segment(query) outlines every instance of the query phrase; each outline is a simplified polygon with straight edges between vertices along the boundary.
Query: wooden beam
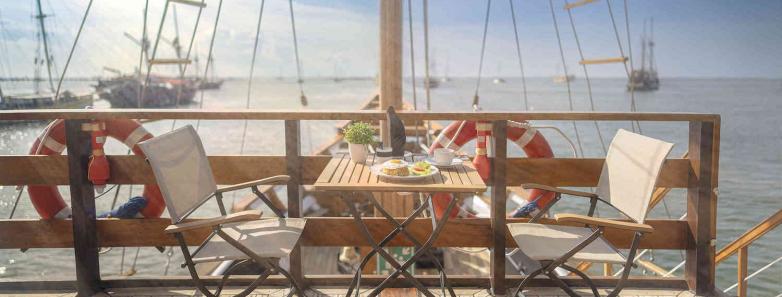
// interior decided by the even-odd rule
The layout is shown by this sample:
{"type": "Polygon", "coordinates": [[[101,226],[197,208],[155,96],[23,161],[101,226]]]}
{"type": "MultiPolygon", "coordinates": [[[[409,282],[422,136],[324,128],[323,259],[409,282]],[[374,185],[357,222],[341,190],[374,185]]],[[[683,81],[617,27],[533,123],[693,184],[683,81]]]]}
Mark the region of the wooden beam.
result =
{"type": "Polygon", "coordinates": [[[689,141],[689,158],[692,164],[693,171],[689,174],[687,196],[687,220],[693,241],[686,253],[685,277],[691,290],[694,290],[697,295],[710,295],[714,293],[715,287],[715,264],[716,222],[716,198],[717,180],[712,172],[718,166],[715,162],[715,147],[720,145],[714,142],[715,124],[711,123],[699,122],[690,122],[689,141]]]}
{"type": "MultiPolygon", "coordinates": [[[[385,113],[377,111],[309,110],[278,110],[214,109],[205,110],[195,109],[114,109],[105,110],[95,109],[75,109],[71,110],[55,109],[37,109],[33,110],[0,110],[0,120],[14,120],[99,119],[147,119],[151,120],[170,119],[233,120],[380,120],[385,119],[385,113]]],[[[697,121],[712,122],[719,121],[719,114],[687,113],[589,112],[440,112],[414,111],[399,111],[398,115],[402,121],[431,120],[439,121],[452,120],[480,120],[484,121],[505,120],[521,121],[526,120],[578,121],[663,121],[684,122],[697,121]]]]}
{"type": "Polygon", "coordinates": [[[613,58],[591,59],[585,60],[581,60],[578,64],[585,65],[605,64],[618,63],[622,63],[626,62],[628,58],[626,57],[617,57],[613,58]]]}
{"type": "Polygon", "coordinates": [[[740,249],[738,254],[737,273],[737,291],[738,297],[747,297],[747,283],[746,279],[748,274],[748,247],[745,246],[740,249]]]}
{"type": "Polygon", "coordinates": [[[96,220],[95,197],[93,185],[88,178],[88,166],[90,157],[92,153],[90,134],[82,130],[82,125],[88,122],[81,120],[66,120],[65,124],[66,134],[66,143],[68,154],[68,163],[72,213],[72,237],[74,244],[76,283],[78,293],[82,296],[92,296],[100,291],[100,273],[98,241],[96,229],[96,220]]]}
{"type": "MultiPolygon", "coordinates": [[[[390,106],[394,107],[396,111],[402,111],[402,14],[402,0],[385,0],[380,2],[380,32],[379,57],[380,61],[379,84],[379,109],[382,113],[390,106]]],[[[385,121],[380,121],[380,130],[381,138],[385,146],[389,146],[389,127],[385,121]]]]}
{"type": "Polygon", "coordinates": [[[782,223],[782,208],[774,214],[770,216],[752,228],[748,230],[743,234],[733,241],[725,246],[716,253],[715,262],[717,264],[721,263],[721,262],[737,252],[742,248],[749,246],[756,240],[760,238],[767,233],[774,229],[782,223]]]}
{"type": "MultiPolygon", "coordinates": [[[[102,283],[108,288],[132,288],[155,287],[184,288],[192,289],[192,279],[188,276],[123,277],[119,276],[107,276],[102,283]]],[[[36,280],[14,280],[0,281],[0,291],[23,291],[31,293],[38,291],[51,291],[74,290],[73,280],[51,280],[36,280]]],[[[638,276],[630,275],[624,287],[655,289],[687,289],[686,282],[680,278],[669,278],[638,276]]],[[[307,275],[307,281],[314,286],[328,286],[333,287],[346,286],[353,280],[353,275],[307,275]]],[[[484,276],[452,275],[447,278],[454,287],[489,288],[489,278],[484,276]]],[[[246,286],[255,280],[258,276],[248,275],[234,275],[226,281],[225,286],[246,286]]],[[[593,276],[592,279],[597,286],[609,288],[617,286],[617,278],[597,276],[593,276]]],[[[425,286],[436,287],[440,285],[440,279],[438,275],[416,275],[416,279],[420,280],[425,286]]],[[[386,276],[365,274],[361,276],[363,286],[377,286],[386,276]]],[[[272,275],[264,282],[264,286],[288,286],[288,282],[284,277],[277,275],[272,275]]],[[[530,287],[552,287],[557,285],[545,278],[535,278],[530,283],[530,287]]],[[[569,285],[575,287],[586,287],[587,285],[580,277],[560,277],[569,285]]],[[[209,286],[217,286],[221,281],[221,276],[204,276],[200,278],[209,286]]],[[[524,278],[518,275],[508,276],[509,285],[517,285],[524,278]]],[[[402,287],[411,286],[403,278],[391,283],[391,287],[402,287]]]]}
{"type": "MultiPolygon", "coordinates": [[[[73,248],[72,220],[26,220],[0,220],[0,249],[41,248],[73,248]]],[[[97,219],[96,226],[99,247],[138,247],[171,246],[178,244],[174,238],[163,231],[171,223],[170,219],[97,219]]],[[[352,219],[347,217],[328,218],[310,217],[305,227],[301,241],[302,246],[368,246],[352,219]]],[[[440,236],[434,244],[437,247],[492,247],[494,243],[490,219],[457,219],[449,220],[440,236]]],[[[691,237],[686,221],[670,220],[647,220],[646,223],[655,228],[654,232],[644,236],[640,244],[640,249],[687,249],[691,237]]],[[[364,220],[374,238],[381,238],[392,231],[394,226],[382,218],[365,218],[364,220]]],[[[605,235],[606,239],[619,248],[629,248],[632,238],[632,232],[607,228],[605,235]]],[[[431,219],[420,218],[414,221],[407,230],[421,241],[426,240],[431,230],[431,219]]],[[[185,237],[189,245],[198,245],[210,234],[211,228],[202,228],[186,232],[185,237]]],[[[412,243],[402,237],[397,237],[390,242],[390,246],[412,246],[412,243]]],[[[507,230],[504,237],[506,247],[513,248],[517,246],[507,230]]],[[[527,219],[506,219],[507,223],[527,222],[527,219]]],[[[542,223],[555,224],[554,220],[542,220],[542,223]]],[[[199,220],[193,219],[186,222],[199,220]]]]}
{"type": "Polygon", "coordinates": [[[597,1],[595,0],[582,0],[574,2],[570,3],[567,3],[564,7],[566,10],[581,6],[595,2],[597,1]]]}
{"type": "MultiPolygon", "coordinates": [[[[509,158],[506,173],[507,185],[519,185],[523,183],[536,183],[554,186],[594,187],[597,183],[604,159],[599,159],[547,158],[509,158]]],[[[40,184],[47,185],[68,185],[67,156],[15,156],[0,156],[0,168],[15,168],[15,170],[0,170],[0,185],[40,184]]],[[[217,182],[222,185],[242,183],[273,175],[287,174],[286,156],[208,156],[217,182]]],[[[156,182],[149,166],[142,157],[119,155],[108,156],[112,175],[108,183],[115,184],[148,184],[156,182]]],[[[669,159],[664,163],[658,183],[659,187],[687,188],[687,177],[691,167],[689,159],[669,159]]],[[[302,181],[304,185],[313,184],[331,158],[330,156],[301,156],[302,181]]]]}
{"type": "Polygon", "coordinates": [[[506,218],[507,212],[506,208],[507,192],[506,186],[507,160],[507,137],[505,137],[507,128],[507,121],[494,121],[492,124],[492,135],[500,136],[494,138],[493,147],[494,156],[491,160],[492,167],[491,174],[491,179],[493,182],[491,197],[492,201],[491,206],[491,221],[492,245],[490,262],[491,266],[490,270],[492,295],[504,295],[507,288],[505,277],[506,267],[505,269],[506,232],[507,234],[506,218]]]}
{"type": "MultiPolygon", "coordinates": [[[[302,218],[301,204],[302,190],[302,166],[300,138],[301,140],[300,121],[296,120],[285,120],[285,127],[286,165],[286,172],[290,179],[287,185],[288,200],[287,198],[288,217],[293,218],[302,218]]],[[[292,277],[300,284],[304,284],[303,279],[301,251],[300,245],[298,243],[293,249],[289,255],[290,263],[289,271],[292,277]]]]}

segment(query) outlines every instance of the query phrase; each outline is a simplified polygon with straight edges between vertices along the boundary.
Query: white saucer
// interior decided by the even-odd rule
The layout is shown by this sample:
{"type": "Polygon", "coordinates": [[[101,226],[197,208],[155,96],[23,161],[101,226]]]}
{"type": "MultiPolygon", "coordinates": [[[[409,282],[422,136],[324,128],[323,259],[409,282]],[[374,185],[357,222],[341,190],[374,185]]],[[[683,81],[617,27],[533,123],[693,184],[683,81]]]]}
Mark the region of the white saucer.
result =
{"type": "Polygon", "coordinates": [[[462,165],[464,161],[462,159],[458,158],[454,158],[450,164],[442,164],[436,163],[433,159],[429,158],[425,160],[425,161],[430,164],[439,168],[449,168],[457,166],[462,165]]]}

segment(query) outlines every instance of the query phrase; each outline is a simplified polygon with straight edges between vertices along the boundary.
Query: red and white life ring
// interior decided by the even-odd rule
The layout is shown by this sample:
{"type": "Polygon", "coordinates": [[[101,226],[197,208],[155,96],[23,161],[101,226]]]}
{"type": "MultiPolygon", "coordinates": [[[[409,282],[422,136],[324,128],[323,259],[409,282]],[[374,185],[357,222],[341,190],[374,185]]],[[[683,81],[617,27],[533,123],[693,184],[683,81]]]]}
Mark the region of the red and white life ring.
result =
{"type": "MultiPolygon", "coordinates": [[[[36,210],[43,219],[61,219],[68,218],[72,212],[55,186],[43,185],[29,185],[28,190],[30,198],[36,210]]],[[[124,143],[137,155],[144,156],[136,144],[141,141],[154,137],[138,121],[125,119],[105,120],[105,134],[124,143]]],[[[29,153],[33,155],[49,155],[60,154],[65,148],[65,129],[63,120],[55,120],[48,125],[44,131],[34,142],[29,153]]],[[[143,196],[147,201],[146,207],[140,212],[145,218],[159,218],[166,206],[159,188],[156,184],[148,184],[144,186],[143,196]]]]}
{"type": "MultiPolygon", "coordinates": [[[[446,147],[453,150],[459,150],[466,143],[477,138],[476,156],[472,161],[478,172],[484,180],[488,180],[490,169],[486,149],[486,138],[491,136],[491,126],[490,122],[458,121],[450,124],[440,133],[429,149],[430,155],[435,149],[446,147]]],[[[524,151],[528,158],[550,158],[554,156],[550,145],[542,134],[526,122],[508,121],[506,136],[508,140],[513,142],[524,151]]],[[[449,194],[439,193],[434,195],[432,202],[436,218],[442,218],[449,201],[454,198],[449,194]]],[[[539,198],[537,202],[538,206],[542,207],[548,204],[554,197],[554,193],[536,189],[532,189],[529,194],[530,199],[539,198]]],[[[457,217],[459,209],[453,209],[448,217],[457,217]]]]}

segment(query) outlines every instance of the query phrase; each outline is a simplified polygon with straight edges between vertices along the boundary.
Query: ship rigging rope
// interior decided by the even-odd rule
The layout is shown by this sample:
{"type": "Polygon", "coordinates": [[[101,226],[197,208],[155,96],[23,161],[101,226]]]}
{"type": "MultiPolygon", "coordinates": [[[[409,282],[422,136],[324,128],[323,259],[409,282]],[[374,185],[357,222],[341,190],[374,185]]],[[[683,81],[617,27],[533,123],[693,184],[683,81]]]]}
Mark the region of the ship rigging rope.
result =
{"type": "MultiPolygon", "coordinates": [[[[580,58],[583,62],[585,59],[576,27],[575,24],[571,9],[566,9],[569,19],[574,38],[580,58]]],[[[595,105],[593,97],[592,87],[591,80],[589,76],[588,68],[586,64],[582,64],[582,68],[584,73],[587,89],[587,93],[591,111],[595,112],[595,105]]],[[[601,147],[603,151],[603,155],[607,153],[606,146],[602,133],[599,126],[599,124],[596,120],[593,121],[601,147]]],[[[568,5],[568,1],[565,0],[565,4],[568,5]]]]}
{"type": "MultiPolygon", "coordinates": [[[[431,93],[429,65],[429,32],[428,9],[428,0],[423,0],[423,14],[424,36],[424,55],[425,81],[424,81],[426,101],[426,110],[431,111],[431,93]]],[[[431,144],[430,134],[432,129],[431,126],[431,121],[427,121],[426,144],[428,148],[431,144]]]]}
{"type": "MultiPolygon", "coordinates": [[[[258,19],[257,23],[251,62],[249,73],[248,86],[245,108],[249,109],[250,105],[250,101],[252,89],[252,84],[255,66],[255,62],[257,57],[257,51],[260,39],[261,26],[264,8],[265,4],[265,0],[262,0],[260,5],[258,19]]],[[[242,139],[240,147],[240,154],[244,153],[245,142],[247,130],[248,122],[247,120],[244,120],[242,136],[242,139]]]]}
{"type": "Polygon", "coordinates": [[[293,0],[289,0],[289,7],[292,31],[295,59],[297,75],[297,81],[299,88],[300,92],[301,106],[308,106],[307,98],[304,93],[303,86],[303,81],[301,71],[301,65],[299,51],[294,14],[293,4],[293,0]]]}
{"type": "Polygon", "coordinates": [[[73,56],[74,52],[84,28],[85,23],[91,9],[92,3],[93,5],[93,0],[90,0],[85,11],[75,38],[70,51],[64,67],[62,75],[60,75],[54,98],[56,102],[58,100],[63,80],[67,72],[70,63],[73,56]]]}
{"type": "Polygon", "coordinates": [[[513,0],[509,0],[510,7],[515,39],[516,47],[516,53],[518,58],[520,74],[521,74],[522,86],[523,99],[524,105],[525,110],[529,111],[528,97],[524,67],[521,50],[521,45],[520,45],[518,29],[517,21],[514,7],[513,0]]]}
{"type": "MultiPolygon", "coordinates": [[[[567,90],[568,94],[569,106],[570,111],[573,111],[574,109],[571,86],[570,85],[570,80],[568,79],[568,75],[565,57],[560,33],[554,9],[553,0],[549,0],[550,11],[551,13],[554,27],[558,43],[560,55],[564,73],[567,90]]],[[[580,135],[575,121],[571,121],[575,133],[580,155],[583,156],[583,148],[580,135]]]]}
{"type": "MultiPolygon", "coordinates": [[[[214,44],[219,22],[220,17],[222,9],[223,0],[219,0],[215,19],[213,27],[212,34],[209,47],[207,60],[204,71],[203,81],[207,81],[208,73],[210,69],[210,65],[213,60],[213,52],[214,44]]],[[[204,94],[203,90],[200,94],[199,109],[203,109],[204,103],[204,94]]],[[[198,131],[200,125],[201,119],[197,119],[195,130],[198,131]]]]}
{"type": "MultiPolygon", "coordinates": [[[[138,79],[142,76],[141,70],[144,63],[144,57],[149,58],[148,53],[148,45],[147,22],[148,16],[149,0],[145,0],[145,4],[143,18],[141,47],[139,56],[138,71],[138,79]]],[[[138,99],[137,106],[138,108],[142,108],[143,104],[142,94],[142,90],[143,86],[139,83],[137,90],[138,99]]]]}
{"type": "MultiPolygon", "coordinates": [[[[199,6],[198,12],[196,18],[185,58],[186,60],[190,60],[191,55],[193,46],[195,40],[203,10],[203,6],[199,6]]],[[[180,47],[179,38],[178,21],[176,17],[176,6],[174,6],[174,11],[173,11],[175,20],[174,24],[176,29],[176,44],[178,56],[180,47]]],[[[177,93],[175,101],[175,108],[179,108],[180,99],[182,91],[182,84],[178,84],[177,93]]],[[[189,63],[188,64],[180,65],[180,81],[184,81],[186,72],[188,67],[189,63]]],[[[175,118],[172,122],[171,130],[173,131],[176,125],[177,120],[175,118]]],[[[159,34],[157,38],[162,38],[159,34]]],[[[203,4],[205,0],[202,0],[201,3],[203,4]]]]}
{"type": "Polygon", "coordinates": [[[491,4],[491,0],[487,0],[487,4],[483,32],[480,54],[479,64],[475,92],[473,99],[472,106],[474,111],[477,111],[479,108],[479,92],[482,74],[482,70],[484,59],[485,50],[488,30],[490,14],[491,4]]]}
{"type": "MultiPolygon", "coordinates": [[[[633,69],[633,58],[630,35],[629,32],[629,19],[627,1],[625,0],[624,5],[625,22],[627,33],[628,51],[627,55],[629,62],[629,68],[627,60],[623,63],[628,82],[631,82],[633,69]]],[[[626,57],[621,41],[621,40],[610,0],[606,1],[608,8],[609,15],[611,20],[613,29],[621,57],[626,57]]],[[[635,104],[635,88],[634,84],[630,83],[629,88],[631,104],[631,111],[636,111],[635,104]]],[[[640,130],[640,122],[636,121],[631,121],[632,130],[636,132],[636,125],[638,126],[638,130],[640,130]]]]}

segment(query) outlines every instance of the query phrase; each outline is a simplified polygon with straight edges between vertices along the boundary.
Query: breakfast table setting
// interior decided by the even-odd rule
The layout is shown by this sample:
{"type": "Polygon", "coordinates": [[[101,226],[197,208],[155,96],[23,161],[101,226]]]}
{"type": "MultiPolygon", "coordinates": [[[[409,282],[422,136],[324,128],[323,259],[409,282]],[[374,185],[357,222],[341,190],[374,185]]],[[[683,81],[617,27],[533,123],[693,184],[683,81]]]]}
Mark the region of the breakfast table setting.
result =
{"type": "MultiPolygon", "coordinates": [[[[487,187],[480,175],[468,158],[456,156],[455,151],[445,148],[434,149],[430,154],[412,154],[401,149],[398,143],[392,143],[391,148],[385,149],[381,148],[375,149],[373,154],[362,152],[360,147],[351,147],[350,154],[337,154],[331,158],[313,185],[314,190],[339,192],[339,196],[347,206],[359,231],[372,248],[363,258],[348,289],[347,296],[360,287],[361,274],[364,267],[374,255],[378,255],[392,266],[394,270],[367,296],[376,296],[395,279],[403,277],[424,295],[430,297],[435,296],[407,270],[423,256],[433,257],[432,247],[448,221],[449,215],[438,218],[431,216],[432,230],[427,239],[422,242],[407,231],[406,227],[423,214],[426,209],[432,206],[432,197],[439,193],[445,193],[454,197],[448,202],[444,214],[450,214],[462,197],[486,191],[487,187]],[[416,193],[423,199],[404,219],[394,217],[373,194],[383,192],[416,193]],[[394,226],[390,233],[376,242],[356,205],[362,199],[367,199],[378,213],[394,226]],[[398,235],[404,236],[415,246],[415,253],[402,264],[383,248],[398,235]]],[[[435,259],[435,264],[440,273],[443,292],[447,289],[450,296],[455,297],[455,293],[449,284],[442,265],[435,259]]],[[[363,124],[357,123],[353,131],[347,129],[346,134],[348,142],[357,139],[357,131],[363,124]]]]}

